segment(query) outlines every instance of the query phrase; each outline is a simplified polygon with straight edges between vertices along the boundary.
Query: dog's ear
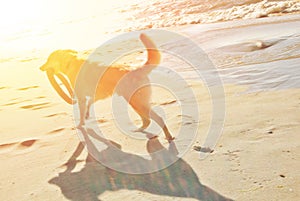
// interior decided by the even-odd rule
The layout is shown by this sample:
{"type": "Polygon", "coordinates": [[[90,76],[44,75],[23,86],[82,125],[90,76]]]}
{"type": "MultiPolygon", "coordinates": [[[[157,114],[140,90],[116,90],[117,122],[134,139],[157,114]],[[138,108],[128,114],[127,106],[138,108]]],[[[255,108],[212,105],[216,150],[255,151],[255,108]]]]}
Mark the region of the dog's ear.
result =
{"type": "Polygon", "coordinates": [[[46,71],[48,68],[47,63],[43,65],[40,67],[41,72],[42,71],[46,71]]]}
{"type": "Polygon", "coordinates": [[[63,63],[69,63],[70,61],[71,60],[72,60],[77,57],[78,53],[77,51],[71,50],[67,49],[69,50],[60,50],[58,55],[57,56],[56,60],[57,59],[58,61],[59,59],[62,64],[62,65],[66,65],[63,63]]]}
{"type": "Polygon", "coordinates": [[[63,50],[64,52],[70,54],[74,56],[77,56],[78,52],[74,50],[69,49],[67,50],[63,50]]]}
{"type": "Polygon", "coordinates": [[[60,69],[58,69],[62,72],[65,72],[70,70],[71,69],[69,68],[73,66],[70,66],[70,63],[74,61],[75,60],[76,60],[78,52],[73,50],[71,50],[67,49],[69,50],[61,50],[61,54],[59,59],[60,63],[60,69]]]}

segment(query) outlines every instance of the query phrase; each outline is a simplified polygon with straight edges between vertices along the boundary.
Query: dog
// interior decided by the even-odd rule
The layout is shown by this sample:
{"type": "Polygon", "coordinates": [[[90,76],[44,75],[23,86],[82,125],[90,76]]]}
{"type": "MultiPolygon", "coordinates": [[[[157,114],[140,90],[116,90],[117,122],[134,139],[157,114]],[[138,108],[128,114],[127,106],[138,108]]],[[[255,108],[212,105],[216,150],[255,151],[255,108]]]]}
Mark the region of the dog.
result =
{"type": "Polygon", "coordinates": [[[89,118],[90,105],[99,100],[104,99],[110,96],[114,93],[124,97],[127,101],[142,119],[142,125],[137,131],[143,132],[149,125],[152,119],[163,129],[165,136],[168,141],[172,141],[174,138],[170,133],[164,121],[156,112],[151,109],[150,101],[151,97],[151,88],[148,75],[160,62],[161,58],[161,55],[154,42],[145,34],[141,32],[140,38],[147,51],[147,60],[141,67],[134,70],[129,70],[125,68],[121,68],[114,66],[103,66],[102,68],[96,65],[78,57],[78,53],[73,50],[58,50],[50,54],[46,63],[40,67],[40,70],[46,71],[49,79],[52,85],[62,98],[64,98],[68,103],[72,103],[72,99],[65,94],[54,79],[54,75],[60,78],[63,83],[67,88],[72,97],[73,94],[77,97],[80,113],[80,122],[78,126],[79,128],[85,124],[85,119],[89,118]],[[68,79],[66,81],[65,75],[68,79]]]}

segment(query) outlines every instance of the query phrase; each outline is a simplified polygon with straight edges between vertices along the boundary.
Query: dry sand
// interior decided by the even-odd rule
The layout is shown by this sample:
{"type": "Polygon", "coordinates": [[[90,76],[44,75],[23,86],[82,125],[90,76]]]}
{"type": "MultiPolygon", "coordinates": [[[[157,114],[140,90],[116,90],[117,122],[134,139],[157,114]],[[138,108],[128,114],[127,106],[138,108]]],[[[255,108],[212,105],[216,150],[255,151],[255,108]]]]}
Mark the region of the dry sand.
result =
{"type": "MultiPolygon", "coordinates": [[[[299,162],[300,150],[299,135],[300,110],[299,69],[299,32],[299,16],[295,15],[291,17],[240,21],[199,26],[187,26],[176,30],[190,37],[206,50],[219,68],[228,70],[220,71],[225,82],[226,116],[223,133],[214,151],[204,160],[199,160],[199,152],[190,148],[184,156],[171,166],[159,172],[142,175],[125,174],[107,168],[87,156],[87,151],[78,145],[79,141],[73,120],[73,108],[60,99],[50,85],[46,77],[38,68],[44,62],[47,55],[43,53],[36,60],[6,61],[1,62],[0,109],[1,126],[0,157],[1,162],[0,189],[0,200],[14,201],[19,200],[141,200],[224,200],[228,198],[235,200],[300,200],[300,183],[299,162]],[[281,50],[284,44],[292,58],[281,58],[281,63],[273,58],[284,57],[283,53],[275,52],[281,50]],[[284,68],[293,65],[281,74],[276,74],[272,69],[284,68]],[[253,89],[251,93],[244,93],[249,87],[253,89]],[[277,78],[282,76],[290,79],[282,80],[277,78]],[[264,68],[260,68],[262,64],[271,65],[264,68]],[[277,41],[285,40],[288,45],[277,41]],[[242,68],[234,70],[236,65],[242,68]],[[261,45],[260,40],[267,46],[261,45]],[[275,87],[271,84],[277,83],[275,87]]],[[[98,123],[105,130],[107,138],[122,146],[124,156],[133,155],[137,150],[146,152],[147,139],[137,144],[131,144],[117,137],[115,133],[120,133],[109,117],[111,112],[109,99],[98,103],[100,110],[98,123]]],[[[199,101],[200,112],[199,133],[192,146],[201,146],[210,124],[211,102],[207,89],[194,78],[188,81],[194,90],[199,101]]],[[[166,119],[171,131],[176,131],[180,124],[177,104],[172,104],[173,97],[159,90],[154,90],[154,104],[164,109],[166,119]]],[[[154,149],[161,146],[168,147],[168,143],[161,137],[147,141],[148,145],[154,149]]],[[[109,157],[114,154],[105,149],[105,154],[109,157]]],[[[136,115],[133,122],[140,123],[136,115]]]]}

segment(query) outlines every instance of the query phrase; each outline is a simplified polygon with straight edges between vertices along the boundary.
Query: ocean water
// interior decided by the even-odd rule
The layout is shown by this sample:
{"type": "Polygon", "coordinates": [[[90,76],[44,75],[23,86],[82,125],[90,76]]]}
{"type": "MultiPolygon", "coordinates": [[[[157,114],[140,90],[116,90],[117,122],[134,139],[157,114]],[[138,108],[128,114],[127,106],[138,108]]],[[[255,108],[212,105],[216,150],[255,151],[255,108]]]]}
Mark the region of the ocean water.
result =
{"type": "Polygon", "coordinates": [[[214,1],[204,0],[171,0],[167,1],[163,0],[134,0],[128,1],[116,0],[112,1],[98,0],[89,0],[82,2],[67,0],[62,1],[56,0],[49,1],[43,0],[37,2],[33,0],[25,1],[12,0],[8,1],[2,5],[0,14],[1,20],[0,25],[1,29],[0,38],[1,45],[0,53],[2,62],[18,57],[24,51],[28,51],[32,54],[47,49],[57,49],[61,48],[80,49],[85,49],[92,48],[116,34],[129,31],[151,28],[171,27],[189,24],[200,24],[239,19],[260,18],[275,15],[282,15],[299,12],[300,10],[300,4],[299,0],[277,1],[237,0],[218,0],[214,1]]]}
{"type": "Polygon", "coordinates": [[[300,2],[297,0],[291,0],[283,1],[277,0],[273,1],[263,0],[265,1],[257,0],[217,0],[213,1],[205,0],[186,0],[182,1],[172,0],[168,1],[156,0],[151,1],[142,1],[142,3],[134,4],[124,8],[121,12],[128,13],[128,18],[133,22],[129,24],[125,30],[132,30],[144,28],[152,28],[167,27],[179,25],[220,22],[223,21],[228,21],[238,19],[251,19],[291,13],[300,12],[300,2]]]}
{"type": "MultiPolygon", "coordinates": [[[[295,81],[298,77],[297,64],[299,56],[299,26],[299,18],[291,19],[292,23],[281,28],[279,24],[274,31],[274,24],[271,19],[276,17],[292,16],[300,12],[300,0],[275,0],[271,1],[247,0],[167,0],[133,0],[129,1],[117,0],[112,1],[100,0],[75,1],[67,0],[62,1],[56,0],[49,1],[43,0],[37,2],[33,0],[24,1],[12,0],[2,5],[0,14],[1,20],[0,25],[1,29],[0,36],[0,69],[5,69],[7,62],[29,62],[35,60],[45,60],[50,53],[57,49],[91,50],[97,47],[103,42],[120,33],[151,28],[168,28],[172,30],[176,27],[182,27],[192,24],[199,24],[194,27],[195,33],[199,34],[199,30],[204,35],[198,36],[193,35],[193,28],[189,28],[187,32],[206,50],[217,67],[223,72],[225,81],[246,84],[254,83],[253,78],[261,82],[267,78],[261,76],[261,80],[255,77],[264,73],[257,74],[251,79],[251,72],[257,68],[264,69],[264,63],[273,63],[266,69],[278,69],[282,66],[294,67],[284,71],[290,74],[283,73],[283,77],[288,78],[293,81],[286,86],[298,86],[295,81]],[[235,22],[222,29],[234,28],[227,31],[211,32],[204,32],[215,25],[223,27],[217,22],[235,22]],[[259,19],[263,20],[262,27],[240,29],[239,26],[246,26],[235,21],[243,18],[249,24],[261,23],[259,19]],[[242,32],[244,37],[236,36],[236,31],[242,32]],[[257,49],[261,44],[268,46],[268,48],[257,49]],[[244,70],[251,65],[253,70],[244,70]],[[232,73],[233,67],[239,70],[232,73]],[[241,77],[241,71],[247,72],[241,77]],[[269,22],[270,29],[265,27],[269,22]],[[274,62],[280,62],[274,66],[274,62]],[[290,78],[293,75],[297,77],[290,78]]],[[[183,66],[174,63],[174,67],[192,78],[194,74],[192,70],[183,66]]],[[[277,81],[286,83],[285,79],[278,78],[277,81]]],[[[272,78],[277,76],[271,75],[270,79],[276,81],[272,78]]]]}
{"type": "MultiPolygon", "coordinates": [[[[300,15],[288,15],[269,18],[251,19],[233,22],[210,24],[201,24],[193,26],[187,26],[182,32],[191,37],[200,47],[204,49],[213,63],[224,83],[244,85],[249,87],[246,92],[267,91],[296,88],[300,88],[300,15]]],[[[188,79],[194,79],[199,80],[199,77],[192,68],[185,65],[173,63],[169,66],[176,67],[181,74],[185,74],[188,79]]],[[[213,77],[214,73],[209,71],[209,75],[213,77]]],[[[178,48],[183,44],[177,43],[178,48]]]]}

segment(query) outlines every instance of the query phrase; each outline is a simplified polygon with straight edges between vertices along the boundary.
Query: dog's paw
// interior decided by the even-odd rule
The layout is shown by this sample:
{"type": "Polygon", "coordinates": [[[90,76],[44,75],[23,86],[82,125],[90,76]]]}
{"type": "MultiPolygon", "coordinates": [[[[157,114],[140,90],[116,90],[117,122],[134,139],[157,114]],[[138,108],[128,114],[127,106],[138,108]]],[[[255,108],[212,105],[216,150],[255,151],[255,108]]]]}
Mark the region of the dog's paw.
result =
{"type": "Polygon", "coordinates": [[[85,125],[85,123],[84,122],[80,122],[76,127],[76,128],[80,129],[84,127],[85,125]]]}
{"type": "Polygon", "coordinates": [[[166,136],[166,140],[170,143],[176,138],[172,136],[168,136],[167,138],[166,136]]]}

